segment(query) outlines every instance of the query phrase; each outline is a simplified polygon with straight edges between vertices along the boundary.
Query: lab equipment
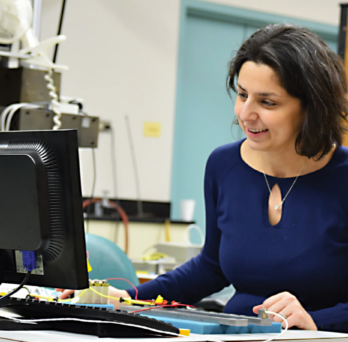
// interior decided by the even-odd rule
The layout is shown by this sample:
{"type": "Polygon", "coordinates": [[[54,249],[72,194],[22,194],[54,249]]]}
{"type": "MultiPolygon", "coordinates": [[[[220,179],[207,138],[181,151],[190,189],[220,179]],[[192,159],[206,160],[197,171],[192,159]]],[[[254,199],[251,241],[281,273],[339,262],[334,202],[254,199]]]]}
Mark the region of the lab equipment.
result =
{"type": "MultiPolygon", "coordinates": [[[[149,316],[153,316],[158,317],[184,319],[202,322],[216,323],[225,325],[234,326],[246,326],[249,324],[264,326],[268,326],[272,325],[272,319],[268,318],[269,317],[263,318],[259,313],[258,317],[220,313],[187,309],[180,308],[180,309],[155,308],[142,312],[149,316]]],[[[121,311],[130,312],[139,310],[141,312],[142,308],[138,306],[121,306],[121,311]]]]}
{"type": "MultiPolygon", "coordinates": [[[[61,71],[69,69],[64,65],[55,64],[55,56],[51,62],[50,49],[66,39],[59,31],[58,35],[39,43],[37,35],[33,30],[32,25],[39,27],[33,17],[32,1],[28,0],[0,0],[0,54],[1,58],[0,71],[0,90],[1,130],[25,130],[66,129],[77,129],[79,133],[79,146],[96,148],[98,144],[99,118],[90,116],[82,111],[82,103],[70,103],[64,104],[60,102],[61,71]],[[18,52],[13,52],[14,48],[19,41],[21,48],[18,52]],[[16,65],[10,64],[10,57],[12,62],[17,61],[16,65]]],[[[34,7],[42,6],[37,2],[33,2],[34,7]]]]}
{"type": "Polygon", "coordinates": [[[273,322],[268,317],[264,310],[260,310],[258,317],[247,316],[228,314],[222,314],[211,312],[202,311],[180,308],[182,309],[175,309],[157,308],[144,310],[140,307],[134,306],[122,306],[121,310],[126,312],[133,311],[145,316],[163,320],[165,322],[170,323],[181,329],[189,329],[193,333],[206,335],[207,334],[244,334],[267,333],[280,333],[282,329],[282,324],[280,323],[273,322]]]}

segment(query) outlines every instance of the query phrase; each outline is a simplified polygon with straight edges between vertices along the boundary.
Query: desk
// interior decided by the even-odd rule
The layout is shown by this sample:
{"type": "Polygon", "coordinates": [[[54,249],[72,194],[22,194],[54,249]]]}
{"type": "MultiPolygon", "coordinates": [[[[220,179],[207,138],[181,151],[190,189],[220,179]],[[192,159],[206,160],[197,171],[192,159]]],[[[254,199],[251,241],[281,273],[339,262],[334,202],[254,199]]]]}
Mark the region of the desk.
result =
{"type": "MultiPolygon", "coordinates": [[[[225,335],[198,335],[194,334],[189,337],[184,337],[176,339],[170,338],[148,338],[144,339],[126,338],[104,338],[100,339],[94,336],[67,333],[51,331],[34,331],[30,332],[6,331],[0,331],[0,342],[18,342],[16,341],[25,342],[80,342],[92,341],[107,342],[115,341],[122,342],[175,342],[189,342],[196,341],[194,342],[217,341],[263,341],[278,334],[247,334],[225,335]]],[[[292,340],[295,342],[309,342],[313,341],[320,342],[348,342],[348,334],[335,333],[318,331],[310,331],[290,330],[275,341],[286,340],[292,340]]]]}

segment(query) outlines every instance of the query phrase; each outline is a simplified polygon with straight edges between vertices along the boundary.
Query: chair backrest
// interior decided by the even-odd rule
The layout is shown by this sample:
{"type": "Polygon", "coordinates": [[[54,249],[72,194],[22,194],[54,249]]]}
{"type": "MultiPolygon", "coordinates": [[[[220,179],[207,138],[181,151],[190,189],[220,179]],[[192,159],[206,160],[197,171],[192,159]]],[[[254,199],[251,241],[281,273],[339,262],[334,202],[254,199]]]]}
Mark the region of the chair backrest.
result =
{"type": "MultiPolygon", "coordinates": [[[[139,285],[139,281],[132,263],[126,254],[114,243],[102,237],[86,233],[86,239],[87,249],[89,256],[89,260],[92,270],[89,274],[89,278],[92,279],[121,278],[126,279],[136,286],[139,285]]],[[[132,287],[127,282],[120,280],[110,280],[109,283],[113,286],[120,289],[128,289],[132,287]]]]}

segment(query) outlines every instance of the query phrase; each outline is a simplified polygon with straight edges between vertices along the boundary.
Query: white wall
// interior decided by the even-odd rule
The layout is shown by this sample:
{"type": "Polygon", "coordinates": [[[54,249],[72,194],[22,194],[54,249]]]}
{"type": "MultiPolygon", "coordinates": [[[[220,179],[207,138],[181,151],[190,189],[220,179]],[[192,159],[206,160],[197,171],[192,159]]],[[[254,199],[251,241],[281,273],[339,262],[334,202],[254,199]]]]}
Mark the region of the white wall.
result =
{"type": "Polygon", "coordinates": [[[199,0],[202,1],[215,3],[237,7],[284,16],[313,21],[334,25],[339,25],[340,15],[340,3],[346,3],[345,1],[331,0],[242,0],[199,0]]]}
{"type": "MultiPolygon", "coordinates": [[[[145,200],[170,201],[171,168],[177,65],[180,0],[72,0],[67,2],[65,19],[63,25],[63,32],[69,39],[59,47],[58,63],[69,65],[69,70],[63,74],[62,95],[83,98],[86,112],[111,121],[116,133],[115,151],[117,166],[117,197],[133,199],[137,197],[127,132],[125,122],[125,115],[129,117],[138,167],[141,198],[145,200]],[[159,122],[162,126],[162,136],[158,138],[143,137],[143,125],[144,121],[159,122]]],[[[212,2],[336,25],[339,25],[340,1],[332,0],[243,0],[209,0],[212,2]]],[[[104,190],[109,190],[109,196],[114,196],[111,169],[111,142],[109,133],[101,133],[99,143],[99,147],[96,151],[97,161],[97,181],[95,195],[101,196],[104,190]]],[[[58,25],[61,0],[43,0],[41,40],[55,35],[58,25]]],[[[81,161],[84,195],[89,196],[92,188],[92,155],[90,150],[81,150],[81,161]]]]}

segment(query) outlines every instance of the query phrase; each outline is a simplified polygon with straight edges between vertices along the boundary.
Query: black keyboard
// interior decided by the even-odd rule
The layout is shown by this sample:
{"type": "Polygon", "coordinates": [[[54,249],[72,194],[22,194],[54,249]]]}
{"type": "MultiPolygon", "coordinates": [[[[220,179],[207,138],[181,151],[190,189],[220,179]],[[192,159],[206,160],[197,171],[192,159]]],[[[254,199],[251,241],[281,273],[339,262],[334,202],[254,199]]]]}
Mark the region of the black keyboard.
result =
{"type": "Polygon", "coordinates": [[[35,324],[25,323],[20,323],[16,321],[4,318],[0,318],[0,330],[54,330],[94,335],[101,337],[137,337],[172,336],[179,333],[179,330],[171,324],[155,319],[142,316],[138,314],[126,313],[98,307],[77,305],[55,302],[49,302],[31,299],[25,299],[9,298],[4,300],[4,304],[0,299],[0,306],[7,311],[22,316],[20,319],[55,319],[69,318],[72,320],[52,321],[46,321],[35,324]],[[138,327],[111,323],[113,322],[136,325],[138,327]],[[78,318],[89,322],[85,322],[77,321],[78,318]],[[92,321],[94,320],[103,321],[98,323],[92,321]],[[157,332],[149,330],[154,328],[157,332]]]}

